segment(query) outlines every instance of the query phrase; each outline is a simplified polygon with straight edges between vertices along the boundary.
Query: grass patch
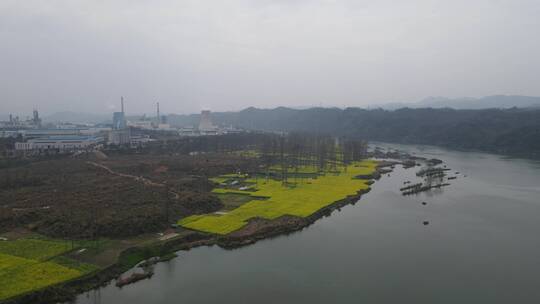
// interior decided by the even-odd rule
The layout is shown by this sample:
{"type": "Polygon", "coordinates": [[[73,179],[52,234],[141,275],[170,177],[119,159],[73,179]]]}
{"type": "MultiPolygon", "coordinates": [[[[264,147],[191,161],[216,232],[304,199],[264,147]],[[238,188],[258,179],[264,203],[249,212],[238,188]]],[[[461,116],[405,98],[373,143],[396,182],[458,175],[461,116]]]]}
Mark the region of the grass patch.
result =
{"type": "Polygon", "coordinates": [[[81,262],[64,256],[57,256],[50,261],[53,262],[59,265],[73,269],[77,270],[82,273],[85,274],[93,272],[100,269],[96,266],[91,264],[81,262]]]}
{"type": "Polygon", "coordinates": [[[219,184],[227,182],[230,178],[224,177],[223,177],[219,176],[221,177],[216,177],[210,178],[208,179],[214,182],[219,184]]]}
{"type": "Polygon", "coordinates": [[[260,156],[260,154],[258,151],[254,150],[242,150],[240,151],[233,151],[232,154],[248,158],[254,158],[260,156]]]}
{"type": "Polygon", "coordinates": [[[40,261],[56,256],[71,250],[71,246],[70,243],[63,241],[58,241],[27,238],[29,239],[19,239],[12,241],[4,241],[0,242],[0,253],[40,261]]]}
{"type": "MultiPolygon", "coordinates": [[[[301,174],[318,174],[320,169],[316,166],[312,165],[302,165],[304,166],[299,166],[297,170],[292,167],[288,167],[287,170],[288,174],[292,174],[296,173],[301,174]]],[[[274,165],[269,168],[269,171],[274,173],[281,174],[283,168],[282,167],[278,165],[274,165]]]]}
{"type": "Polygon", "coordinates": [[[252,194],[252,192],[240,190],[233,189],[217,188],[212,191],[212,192],[216,194],[229,194],[244,195],[248,196],[252,194]]]}
{"type": "Polygon", "coordinates": [[[346,171],[335,174],[329,174],[323,175],[304,183],[297,183],[295,187],[284,187],[280,181],[271,179],[267,181],[260,181],[257,185],[258,191],[248,192],[217,188],[214,192],[220,194],[234,194],[253,195],[270,198],[264,201],[252,200],[223,215],[198,215],[185,218],[179,221],[179,225],[192,229],[219,234],[227,234],[241,228],[246,225],[249,219],[256,217],[266,218],[271,220],[284,215],[290,215],[302,217],[307,217],[322,208],[339,200],[355,194],[361,190],[369,188],[367,180],[355,179],[355,176],[372,174],[375,170],[378,162],[367,160],[349,166],[346,171]]]}
{"type": "Polygon", "coordinates": [[[128,269],[135,266],[140,262],[146,259],[153,257],[159,257],[162,253],[161,247],[157,246],[148,246],[146,247],[137,247],[131,248],[125,251],[123,251],[119,258],[119,263],[124,269],[128,269]]]}
{"type": "Polygon", "coordinates": [[[255,199],[257,199],[249,195],[243,194],[227,193],[223,193],[225,194],[217,194],[217,196],[222,202],[225,206],[224,209],[227,210],[232,210],[237,208],[246,203],[255,199]]]}

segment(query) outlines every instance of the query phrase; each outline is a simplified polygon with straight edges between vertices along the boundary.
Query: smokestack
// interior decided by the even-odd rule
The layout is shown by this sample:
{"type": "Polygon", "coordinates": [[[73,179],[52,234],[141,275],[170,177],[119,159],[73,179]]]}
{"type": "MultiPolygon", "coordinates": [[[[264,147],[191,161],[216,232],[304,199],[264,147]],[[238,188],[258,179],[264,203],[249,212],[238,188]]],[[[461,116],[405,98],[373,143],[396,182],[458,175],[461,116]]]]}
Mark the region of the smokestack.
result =
{"type": "Polygon", "coordinates": [[[122,95],[121,98],[121,112],[124,113],[124,100],[122,95]]]}
{"type": "Polygon", "coordinates": [[[160,123],[160,115],[159,102],[157,102],[157,122],[159,126],[160,123]]]}

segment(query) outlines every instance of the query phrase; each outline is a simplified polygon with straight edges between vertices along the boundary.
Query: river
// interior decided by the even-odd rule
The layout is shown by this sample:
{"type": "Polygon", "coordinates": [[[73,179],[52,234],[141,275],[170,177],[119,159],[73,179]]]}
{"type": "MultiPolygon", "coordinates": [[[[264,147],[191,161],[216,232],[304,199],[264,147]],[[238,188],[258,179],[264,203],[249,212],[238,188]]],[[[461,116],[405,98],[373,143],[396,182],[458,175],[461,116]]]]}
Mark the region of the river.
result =
{"type": "Polygon", "coordinates": [[[390,145],[420,156],[441,158],[454,171],[460,172],[456,180],[451,181],[451,185],[436,191],[405,197],[398,191],[405,180],[414,180],[417,168],[407,169],[397,166],[394,172],[375,183],[371,192],[363,196],[357,204],[347,206],[301,231],[289,235],[261,241],[253,245],[234,250],[225,250],[216,246],[197,248],[187,252],[179,251],[179,257],[169,262],[157,264],[154,277],[119,289],[114,284],[80,295],[75,302],[79,304],[94,303],[110,304],[127,303],[335,303],[540,303],[540,163],[482,153],[461,152],[426,146],[390,145]],[[429,221],[429,225],[423,225],[423,221],[429,221]]]}

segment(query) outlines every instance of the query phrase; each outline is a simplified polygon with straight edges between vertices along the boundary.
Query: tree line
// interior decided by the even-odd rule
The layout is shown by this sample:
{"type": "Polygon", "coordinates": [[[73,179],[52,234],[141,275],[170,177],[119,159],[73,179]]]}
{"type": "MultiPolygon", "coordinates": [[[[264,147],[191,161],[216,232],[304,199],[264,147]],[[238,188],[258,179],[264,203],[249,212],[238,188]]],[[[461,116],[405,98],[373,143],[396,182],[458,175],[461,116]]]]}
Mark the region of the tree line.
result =
{"type": "Polygon", "coordinates": [[[210,153],[240,153],[239,155],[251,154],[259,158],[261,165],[259,171],[250,173],[280,178],[286,184],[290,176],[302,176],[300,169],[308,167],[317,172],[335,172],[346,169],[352,162],[360,160],[366,157],[367,149],[367,142],[359,139],[355,139],[303,132],[278,133],[262,132],[245,132],[247,133],[230,134],[215,136],[188,137],[156,141],[141,149],[136,149],[137,153],[150,154],[175,154],[196,155],[210,153]],[[276,171],[280,172],[277,177],[276,171]]]}
{"type": "Polygon", "coordinates": [[[344,109],[334,108],[291,109],[282,107],[274,109],[263,109],[249,108],[239,112],[213,113],[213,120],[219,124],[254,130],[292,132],[292,131],[309,132],[369,140],[413,144],[426,144],[443,146],[458,149],[477,150],[530,157],[540,157],[540,108],[525,108],[466,110],[421,108],[415,109],[406,108],[395,110],[348,108],[344,109]]]}

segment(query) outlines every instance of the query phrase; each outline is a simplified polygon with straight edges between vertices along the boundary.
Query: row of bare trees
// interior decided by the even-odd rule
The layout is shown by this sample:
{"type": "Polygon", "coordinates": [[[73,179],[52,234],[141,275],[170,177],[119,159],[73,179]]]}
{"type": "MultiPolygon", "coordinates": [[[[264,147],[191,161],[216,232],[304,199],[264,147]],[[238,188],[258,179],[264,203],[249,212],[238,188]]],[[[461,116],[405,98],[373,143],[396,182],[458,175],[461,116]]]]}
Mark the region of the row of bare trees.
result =
{"type": "Polygon", "coordinates": [[[295,178],[306,176],[298,171],[302,168],[308,168],[319,173],[328,172],[337,172],[341,170],[346,170],[347,166],[353,162],[365,158],[367,151],[367,145],[364,141],[301,133],[289,133],[291,134],[271,135],[265,136],[264,140],[260,148],[261,158],[266,171],[267,178],[271,171],[275,171],[279,168],[281,172],[279,177],[284,185],[289,183],[288,180],[291,175],[295,178]]]}
{"type": "Polygon", "coordinates": [[[258,172],[251,172],[260,175],[264,174],[268,178],[273,171],[273,177],[281,179],[285,185],[290,177],[301,177],[305,175],[300,172],[302,168],[308,167],[317,172],[336,172],[346,169],[351,162],[360,160],[366,156],[367,150],[367,145],[365,141],[346,138],[338,138],[331,136],[308,133],[265,133],[249,132],[251,133],[230,134],[215,136],[208,136],[181,138],[157,141],[145,148],[148,151],[139,151],[145,153],[177,153],[181,154],[200,153],[225,153],[241,151],[250,151],[259,154],[264,171],[258,172]],[[281,172],[276,177],[276,171],[281,172]]]}

